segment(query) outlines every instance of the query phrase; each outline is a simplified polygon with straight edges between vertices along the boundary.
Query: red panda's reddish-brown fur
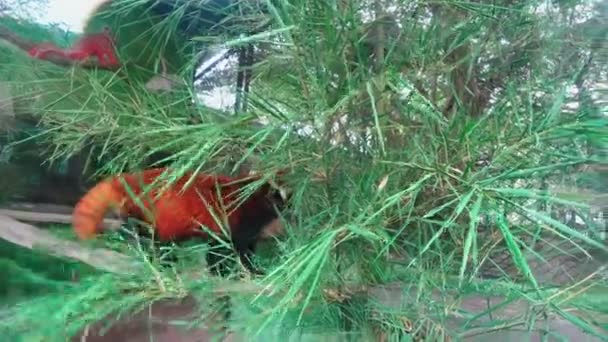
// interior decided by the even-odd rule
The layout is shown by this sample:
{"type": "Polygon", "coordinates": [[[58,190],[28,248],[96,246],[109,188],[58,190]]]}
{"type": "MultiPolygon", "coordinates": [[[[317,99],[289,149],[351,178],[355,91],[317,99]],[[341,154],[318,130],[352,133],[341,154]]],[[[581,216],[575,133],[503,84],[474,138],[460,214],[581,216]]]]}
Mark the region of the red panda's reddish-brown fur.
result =
{"type": "MultiPolygon", "coordinates": [[[[253,177],[242,177],[234,178],[225,176],[196,174],[192,180],[193,173],[187,173],[171,184],[165,183],[158,178],[167,170],[164,168],[155,168],[132,174],[123,174],[108,178],[100,182],[84,195],[76,205],[73,214],[73,228],[80,239],[91,239],[101,232],[101,223],[107,211],[114,208],[121,216],[135,217],[148,223],[153,227],[156,239],[160,241],[178,241],[197,237],[208,238],[208,234],[201,226],[219,235],[224,237],[224,227],[229,229],[231,242],[246,268],[253,272],[260,273],[252,265],[249,257],[254,254],[257,241],[261,239],[267,239],[282,233],[283,229],[277,210],[284,208],[285,200],[283,193],[267,182],[252,194],[244,199],[240,191],[247,183],[257,180],[253,177]]],[[[207,263],[212,271],[225,274],[224,260],[216,253],[207,253],[207,263]]],[[[217,244],[211,239],[207,240],[212,244],[217,244]]]]}
{"type": "Polygon", "coordinates": [[[271,215],[268,219],[262,219],[259,237],[279,234],[283,230],[270,212],[272,204],[267,196],[271,193],[270,184],[265,184],[255,193],[239,205],[239,189],[245,185],[246,177],[236,178],[212,175],[196,175],[193,181],[184,187],[193,174],[187,173],[164,190],[161,183],[155,184],[146,194],[142,194],[142,185],[150,185],[165,171],[164,167],[146,170],[137,174],[124,174],[106,179],[95,186],[76,204],[73,215],[73,227],[80,239],[90,239],[100,232],[101,223],[108,210],[114,209],[122,216],[131,216],[136,217],[154,226],[158,238],[162,241],[187,239],[196,236],[206,237],[208,235],[200,228],[201,224],[214,232],[221,234],[219,219],[222,223],[227,217],[227,222],[233,233],[240,229],[247,229],[247,225],[254,223],[243,221],[253,216],[271,215]],[[141,202],[138,206],[127,191],[132,191],[141,202]],[[268,227],[269,232],[261,232],[264,227],[268,227]]]}

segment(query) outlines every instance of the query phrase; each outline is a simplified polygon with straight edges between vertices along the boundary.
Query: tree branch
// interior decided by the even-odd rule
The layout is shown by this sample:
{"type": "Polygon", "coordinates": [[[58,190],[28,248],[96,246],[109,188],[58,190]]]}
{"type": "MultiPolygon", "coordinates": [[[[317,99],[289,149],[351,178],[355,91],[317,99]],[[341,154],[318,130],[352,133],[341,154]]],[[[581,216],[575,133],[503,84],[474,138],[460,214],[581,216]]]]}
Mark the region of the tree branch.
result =
{"type": "Polygon", "coordinates": [[[29,249],[45,249],[49,254],[60,257],[66,257],[80,261],[98,269],[114,273],[123,274],[128,274],[137,270],[134,260],[124,255],[110,250],[99,248],[86,248],[75,242],[60,239],[54,236],[49,232],[31,225],[20,222],[8,216],[0,214],[0,238],[29,249]]]}
{"type": "MultiPolygon", "coordinates": [[[[72,220],[72,216],[67,214],[51,213],[46,213],[8,209],[0,209],[0,215],[8,216],[13,219],[29,222],[42,223],[48,223],[71,224],[72,220]]],[[[121,224],[120,220],[106,218],[103,222],[103,228],[106,229],[115,230],[119,228],[121,224]]]]}
{"type": "Polygon", "coordinates": [[[0,26],[0,38],[1,38],[9,42],[23,50],[27,51],[36,46],[36,43],[24,39],[18,36],[7,28],[0,26]]]}

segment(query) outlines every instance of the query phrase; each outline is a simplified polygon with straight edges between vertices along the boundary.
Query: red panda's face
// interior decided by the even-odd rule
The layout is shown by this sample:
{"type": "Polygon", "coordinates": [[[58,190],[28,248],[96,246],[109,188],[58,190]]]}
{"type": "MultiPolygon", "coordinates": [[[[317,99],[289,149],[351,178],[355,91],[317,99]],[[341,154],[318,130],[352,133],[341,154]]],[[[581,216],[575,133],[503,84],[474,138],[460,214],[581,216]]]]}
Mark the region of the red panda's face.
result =
{"type": "Polygon", "coordinates": [[[278,185],[273,182],[269,182],[266,186],[266,199],[271,206],[275,206],[279,211],[285,209],[290,198],[290,194],[288,193],[287,189],[278,185]]]}
{"type": "MultiPolygon", "coordinates": [[[[290,195],[286,189],[269,183],[269,184],[264,185],[265,195],[264,199],[269,210],[283,211],[287,207],[290,197],[290,195]]],[[[277,236],[284,235],[285,229],[281,218],[277,216],[264,226],[260,234],[259,238],[264,239],[271,239],[277,236]]]]}
{"type": "Polygon", "coordinates": [[[261,232],[259,237],[262,239],[270,239],[274,237],[282,235],[284,233],[285,229],[282,222],[279,218],[275,218],[277,219],[274,219],[269,223],[264,226],[261,232]]]}

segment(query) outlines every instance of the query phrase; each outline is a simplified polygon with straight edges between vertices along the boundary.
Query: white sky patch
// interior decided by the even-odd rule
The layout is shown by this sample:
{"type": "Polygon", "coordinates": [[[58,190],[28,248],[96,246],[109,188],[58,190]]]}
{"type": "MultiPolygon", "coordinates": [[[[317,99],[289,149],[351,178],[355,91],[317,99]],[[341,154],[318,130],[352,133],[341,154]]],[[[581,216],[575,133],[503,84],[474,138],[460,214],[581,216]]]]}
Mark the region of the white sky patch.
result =
{"type": "Polygon", "coordinates": [[[63,25],[70,30],[76,32],[82,32],[86,18],[98,5],[104,2],[104,0],[49,0],[48,11],[41,15],[40,21],[43,23],[55,23],[63,25]]]}

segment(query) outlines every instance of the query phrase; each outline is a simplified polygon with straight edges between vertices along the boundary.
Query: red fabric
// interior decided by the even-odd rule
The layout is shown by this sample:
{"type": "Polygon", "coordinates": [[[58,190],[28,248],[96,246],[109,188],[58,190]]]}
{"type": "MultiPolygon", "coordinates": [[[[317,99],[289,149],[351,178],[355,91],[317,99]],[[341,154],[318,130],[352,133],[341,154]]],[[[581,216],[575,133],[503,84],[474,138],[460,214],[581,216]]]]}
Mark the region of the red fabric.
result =
{"type": "Polygon", "coordinates": [[[71,47],[65,50],[47,42],[36,45],[28,51],[28,54],[33,57],[44,60],[48,59],[50,54],[55,54],[74,61],[81,61],[91,57],[97,57],[99,65],[106,67],[118,66],[119,62],[115,52],[113,42],[111,36],[106,32],[90,34],[84,36],[71,47]]]}
{"type": "Polygon", "coordinates": [[[111,36],[106,32],[101,32],[103,33],[89,34],[84,36],[71,47],[66,52],[69,58],[73,60],[83,60],[92,56],[96,56],[101,66],[116,66],[119,64],[118,59],[115,54],[114,47],[111,36]]]}

